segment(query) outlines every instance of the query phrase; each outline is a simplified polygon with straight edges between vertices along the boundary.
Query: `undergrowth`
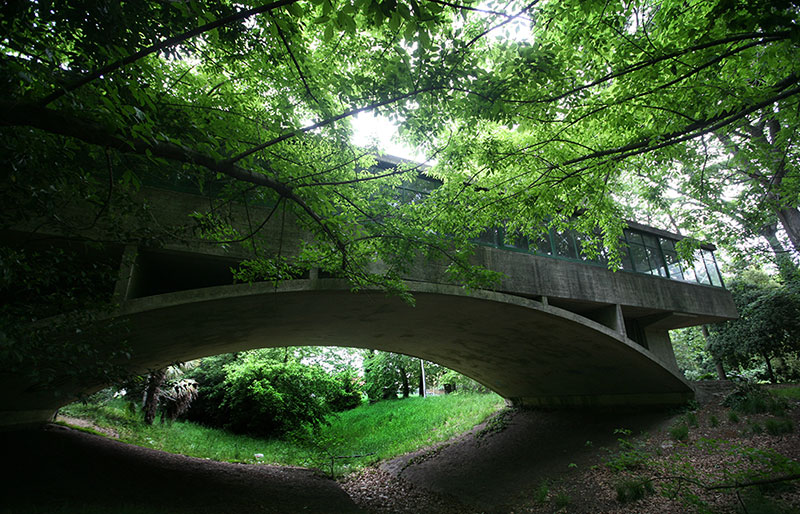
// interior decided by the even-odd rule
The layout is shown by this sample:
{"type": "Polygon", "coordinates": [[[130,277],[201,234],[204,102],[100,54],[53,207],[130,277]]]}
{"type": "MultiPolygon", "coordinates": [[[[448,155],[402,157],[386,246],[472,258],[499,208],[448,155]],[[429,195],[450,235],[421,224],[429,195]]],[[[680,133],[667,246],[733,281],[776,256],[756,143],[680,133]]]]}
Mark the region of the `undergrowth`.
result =
{"type": "Polygon", "coordinates": [[[316,467],[337,475],[353,471],[380,460],[390,458],[447,440],[474,427],[503,406],[503,400],[495,394],[454,394],[442,396],[385,401],[361,407],[328,417],[329,423],[310,439],[268,439],[232,434],[223,430],[205,427],[193,423],[181,421],[165,424],[144,425],[140,410],[131,411],[127,403],[119,399],[101,404],[73,404],[62,409],[61,414],[90,420],[98,426],[116,429],[123,441],[142,446],[185,455],[222,461],[316,467]]]}

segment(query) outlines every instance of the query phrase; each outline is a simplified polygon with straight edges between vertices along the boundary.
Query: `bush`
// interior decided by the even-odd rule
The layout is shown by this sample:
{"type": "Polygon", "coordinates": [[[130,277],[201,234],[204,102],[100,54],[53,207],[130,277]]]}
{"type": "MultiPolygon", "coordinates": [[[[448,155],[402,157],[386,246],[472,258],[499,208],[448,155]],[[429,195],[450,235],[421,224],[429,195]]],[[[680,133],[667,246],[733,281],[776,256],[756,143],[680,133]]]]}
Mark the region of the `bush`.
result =
{"type": "Polygon", "coordinates": [[[621,503],[625,503],[641,499],[655,491],[651,480],[646,478],[638,478],[634,477],[621,480],[615,483],[614,487],[617,494],[617,500],[621,503]]]}
{"type": "Polygon", "coordinates": [[[682,441],[688,439],[689,428],[686,423],[679,423],[672,426],[669,430],[671,437],[677,441],[682,441]]]}
{"type": "Polygon", "coordinates": [[[328,399],[328,403],[332,411],[339,412],[350,410],[359,406],[362,402],[364,394],[363,389],[363,380],[352,370],[347,370],[335,375],[334,379],[338,387],[333,388],[328,399]]]}
{"type": "Polygon", "coordinates": [[[224,383],[226,376],[225,366],[236,361],[239,355],[235,353],[203,358],[200,365],[187,372],[185,376],[196,380],[199,385],[198,396],[191,405],[186,415],[186,419],[208,426],[222,428],[226,423],[229,417],[229,413],[221,407],[225,393],[224,383]]]}
{"type": "Polygon", "coordinates": [[[459,391],[461,392],[482,393],[486,393],[490,392],[489,389],[476,381],[457,372],[452,370],[448,370],[437,381],[440,387],[442,387],[447,393],[459,391]]]}
{"type": "Polygon", "coordinates": [[[736,385],[736,389],[723,400],[722,405],[732,408],[740,413],[749,414],[754,414],[768,412],[780,416],[784,414],[787,404],[786,399],[776,397],[771,394],[757,385],[749,382],[742,382],[736,385]]]}
{"type": "Polygon", "coordinates": [[[339,386],[334,378],[327,374],[323,368],[315,365],[306,366],[293,362],[262,362],[258,358],[247,358],[225,366],[226,374],[223,397],[221,406],[229,415],[225,428],[235,432],[263,436],[281,436],[289,434],[301,435],[317,428],[325,422],[325,417],[330,411],[328,399],[334,396],[339,386]]]}
{"type": "Polygon", "coordinates": [[[629,470],[634,470],[644,468],[647,464],[650,457],[645,449],[642,442],[633,442],[625,438],[631,434],[630,430],[622,429],[616,429],[615,433],[623,435],[617,439],[621,450],[604,460],[604,464],[614,472],[619,472],[629,470]]]}
{"type": "Polygon", "coordinates": [[[544,504],[547,500],[549,492],[549,487],[546,481],[542,481],[539,485],[534,492],[533,499],[535,503],[540,504],[544,504]]]}
{"type": "Polygon", "coordinates": [[[791,433],[794,429],[792,422],[786,418],[771,418],[764,420],[765,428],[768,434],[773,435],[780,435],[786,433],[791,433]]]}

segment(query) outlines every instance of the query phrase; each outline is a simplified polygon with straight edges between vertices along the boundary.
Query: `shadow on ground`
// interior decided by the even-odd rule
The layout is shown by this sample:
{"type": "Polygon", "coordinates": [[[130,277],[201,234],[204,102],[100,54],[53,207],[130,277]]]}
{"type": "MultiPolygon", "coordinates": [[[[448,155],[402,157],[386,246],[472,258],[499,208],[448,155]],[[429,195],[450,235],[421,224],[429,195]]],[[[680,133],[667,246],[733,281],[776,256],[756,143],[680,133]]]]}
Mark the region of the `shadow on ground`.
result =
{"type": "MultiPolygon", "coordinates": [[[[478,433],[465,435],[444,446],[407,455],[382,463],[382,469],[418,487],[451,497],[480,511],[496,513],[506,512],[531,498],[539,485],[544,481],[551,483],[564,480],[597,462],[598,447],[615,447],[620,434],[615,434],[616,429],[630,430],[633,434],[656,431],[668,424],[673,415],[670,411],[633,412],[538,411],[516,411],[507,416],[496,433],[490,430],[482,436],[478,433]]],[[[583,498],[582,503],[592,504],[597,498],[583,498]]]]}
{"type": "Polygon", "coordinates": [[[324,513],[356,513],[361,512],[336,482],[307,469],[224,463],[170,454],[131,445],[55,425],[49,425],[45,429],[2,433],[0,446],[6,469],[5,477],[0,483],[0,512],[18,514],[41,513],[148,513],[192,514],[285,513],[303,512],[324,513]]]}

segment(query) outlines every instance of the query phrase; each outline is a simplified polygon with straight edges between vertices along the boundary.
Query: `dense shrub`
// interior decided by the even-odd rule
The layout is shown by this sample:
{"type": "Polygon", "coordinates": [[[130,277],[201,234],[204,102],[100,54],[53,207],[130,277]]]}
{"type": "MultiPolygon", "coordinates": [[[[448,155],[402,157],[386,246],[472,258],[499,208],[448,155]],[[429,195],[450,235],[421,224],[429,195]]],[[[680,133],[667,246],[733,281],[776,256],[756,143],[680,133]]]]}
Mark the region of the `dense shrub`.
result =
{"type": "Polygon", "coordinates": [[[338,387],[337,381],[320,366],[306,366],[293,362],[265,362],[246,358],[226,366],[222,407],[229,414],[225,427],[235,432],[266,436],[281,435],[306,431],[320,426],[325,420],[325,416],[330,410],[327,401],[338,387]]]}
{"type": "Polygon", "coordinates": [[[238,354],[230,353],[203,358],[201,364],[187,373],[187,378],[192,378],[198,382],[199,386],[198,396],[192,404],[186,415],[189,420],[208,426],[221,428],[225,425],[229,416],[227,410],[222,407],[225,390],[223,385],[226,377],[225,366],[237,360],[238,354]]]}
{"type": "Polygon", "coordinates": [[[733,409],[741,413],[748,414],[754,414],[768,412],[780,416],[784,414],[787,404],[786,399],[773,396],[767,391],[755,384],[747,381],[738,383],[735,389],[723,400],[722,405],[733,409]]]}
{"type": "Polygon", "coordinates": [[[303,365],[282,349],[264,349],[234,354],[220,355],[203,359],[202,363],[188,375],[200,384],[200,394],[191,407],[186,417],[191,420],[209,426],[229,429],[234,432],[268,436],[281,436],[289,433],[304,434],[324,423],[325,415],[332,411],[339,412],[359,406],[362,400],[362,382],[354,370],[348,369],[332,375],[318,365],[303,365]]]}
{"type": "Polygon", "coordinates": [[[332,411],[336,412],[340,412],[352,409],[359,406],[362,402],[364,393],[363,390],[363,380],[352,370],[346,370],[335,375],[334,378],[337,386],[332,389],[328,399],[328,403],[332,411]]]}

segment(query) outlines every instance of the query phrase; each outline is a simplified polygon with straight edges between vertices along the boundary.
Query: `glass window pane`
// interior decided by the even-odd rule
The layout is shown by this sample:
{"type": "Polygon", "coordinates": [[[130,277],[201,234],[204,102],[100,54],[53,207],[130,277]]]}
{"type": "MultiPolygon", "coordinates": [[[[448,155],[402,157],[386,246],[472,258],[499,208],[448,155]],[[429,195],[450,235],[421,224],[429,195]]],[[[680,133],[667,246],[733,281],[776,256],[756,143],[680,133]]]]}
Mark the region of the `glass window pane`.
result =
{"type": "Polygon", "coordinates": [[[635,271],[632,262],[630,254],[630,249],[624,247],[620,249],[622,265],[622,269],[628,271],[635,271]]]}
{"type": "Polygon", "coordinates": [[[527,251],[529,248],[528,238],[516,232],[514,233],[506,233],[504,236],[503,245],[509,247],[527,251]]]}
{"type": "Polygon", "coordinates": [[[549,232],[540,235],[532,246],[533,246],[536,253],[547,255],[552,255],[552,249],[550,240],[550,236],[549,232]]]}
{"type": "Polygon", "coordinates": [[[658,247],[658,243],[656,237],[652,235],[646,234],[642,235],[645,245],[650,248],[656,248],[658,247]]]}
{"type": "Polygon", "coordinates": [[[708,271],[711,284],[715,286],[722,286],[722,281],[717,269],[714,257],[712,252],[707,250],[702,250],[701,249],[706,266],[707,271],[708,271]]]}
{"type": "Polygon", "coordinates": [[[663,253],[665,258],[669,273],[669,277],[678,280],[683,280],[683,276],[681,268],[679,259],[676,252],[673,250],[664,250],[663,253]]]}
{"type": "Polygon", "coordinates": [[[704,263],[701,254],[698,252],[695,256],[694,264],[694,268],[696,276],[698,282],[702,284],[710,284],[710,280],[704,263]]]}
{"type": "Polygon", "coordinates": [[[571,258],[577,258],[572,236],[569,232],[554,232],[554,239],[557,256],[558,255],[571,258]]]}
{"type": "Polygon", "coordinates": [[[650,273],[651,271],[646,252],[644,247],[640,245],[631,245],[630,249],[631,255],[632,260],[635,271],[643,273],[650,273]]]}
{"type": "Polygon", "coordinates": [[[675,249],[674,242],[673,240],[665,238],[659,238],[661,248],[665,253],[668,251],[672,251],[675,249]]]}
{"type": "Polygon", "coordinates": [[[663,277],[667,277],[665,264],[660,254],[660,251],[656,248],[646,248],[648,256],[649,261],[651,266],[651,274],[658,275],[663,277]]]}
{"type": "Polygon", "coordinates": [[[627,241],[632,244],[638,244],[642,245],[644,244],[642,240],[641,234],[637,233],[630,230],[625,230],[626,238],[627,236],[627,241]]]}
{"type": "Polygon", "coordinates": [[[488,228],[481,233],[475,240],[476,242],[489,245],[498,246],[498,228],[488,228]]]}

